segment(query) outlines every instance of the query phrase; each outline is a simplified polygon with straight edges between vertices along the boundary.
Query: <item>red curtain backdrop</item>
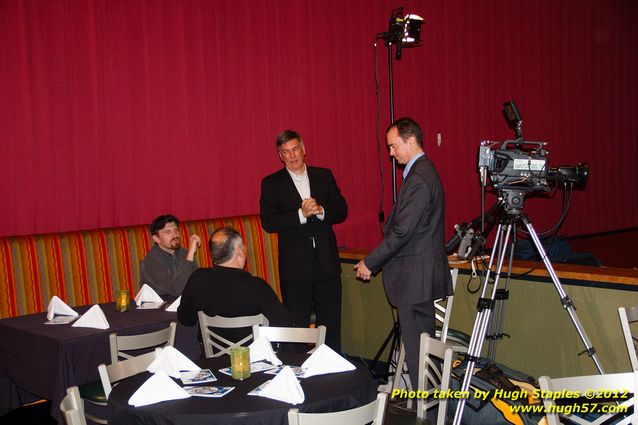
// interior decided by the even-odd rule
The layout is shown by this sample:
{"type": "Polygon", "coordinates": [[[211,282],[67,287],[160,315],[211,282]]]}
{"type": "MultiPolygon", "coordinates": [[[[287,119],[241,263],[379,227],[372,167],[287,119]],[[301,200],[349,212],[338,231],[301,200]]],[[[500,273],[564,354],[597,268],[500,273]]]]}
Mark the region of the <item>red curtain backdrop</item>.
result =
{"type": "MultiPolygon", "coordinates": [[[[340,245],[370,249],[380,238],[378,215],[381,190],[377,136],[374,34],[385,31],[394,3],[386,0],[165,0],[0,0],[0,170],[2,174],[0,234],[5,236],[147,223],[155,216],[169,211],[186,220],[257,212],[261,177],[281,167],[274,149],[274,136],[284,128],[295,128],[305,137],[308,164],[331,167],[350,206],[349,218],[337,228],[340,245]]],[[[426,151],[437,165],[446,188],[448,236],[454,223],[473,218],[480,211],[480,190],[476,168],[478,142],[513,137],[501,114],[502,102],[515,99],[523,115],[525,139],[549,142],[551,165],[589,162],[592,171],[586,190],[575,193],[562,234],[571,235],[631,227],[638,225],[637,169],[637,3],[633,0],[567,0],[517,1],[413,0],[402,2],[406,11],[424,16],[422,47],[404,50],[402,60],[393,62],[396,117],[409,114],[424,126],[426,151]]],[[[528,199],[526,209],[539,232],[552,225],[560,217],[560,191],[551,199],[528,199]]],[[[387,50],[381,42],[377,48],[380,91],[380,125],[384,131],[389,119],[387,50]]],[[[385,213],[391,208],[390,163],[382,140],[385,213]]]]}

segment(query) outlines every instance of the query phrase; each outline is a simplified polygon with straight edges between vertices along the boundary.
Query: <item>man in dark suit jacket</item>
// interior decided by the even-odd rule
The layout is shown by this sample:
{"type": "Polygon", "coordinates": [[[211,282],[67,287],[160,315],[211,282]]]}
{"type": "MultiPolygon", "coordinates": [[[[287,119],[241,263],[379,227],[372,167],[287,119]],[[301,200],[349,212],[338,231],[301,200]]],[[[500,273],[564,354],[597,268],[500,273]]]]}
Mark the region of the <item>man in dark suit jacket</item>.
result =
{"type": "Polygon", "coordinates": [[[435,319],[434,300],[452,294],[452,284],[444,238],[444,195],[439,176],[433,164],[424,154],[422,130],[416,122],[409,118],[401,118],[390,125],[386,133],[387,143],[390,153],[399,164],[405,165],[402,186],[384,229],[384,239],[374,250],[355,266],[359,278],[369,281],[371,274],[383,270],[383,281],[389,301],[397,307],[402,336],[405,347],[411,383],[415,387],[418,382],[418,362],[420,333],[425,332],[435,336],[435,319]]]}
{"type": "Polygon", "coordinates": [[[286,130],[278,135],[276,144],[279,157],[284,164],[284,168],[264,178],[261,185],[260,212],[262,227],[270,233],[278,232],[279,266],[283,302],[294,314],[296,326],[303,327],[309,325],[313,306],[316,314],[316,324],[327,326],[326,344],[340,353],[341,311],[341,270],[336,239],[331,225],[344,221],[347,215],[347,204],[340,191],[330,169],[307,166],[304,161],[305,149],[301,136],[293,130],[286,130]]]}

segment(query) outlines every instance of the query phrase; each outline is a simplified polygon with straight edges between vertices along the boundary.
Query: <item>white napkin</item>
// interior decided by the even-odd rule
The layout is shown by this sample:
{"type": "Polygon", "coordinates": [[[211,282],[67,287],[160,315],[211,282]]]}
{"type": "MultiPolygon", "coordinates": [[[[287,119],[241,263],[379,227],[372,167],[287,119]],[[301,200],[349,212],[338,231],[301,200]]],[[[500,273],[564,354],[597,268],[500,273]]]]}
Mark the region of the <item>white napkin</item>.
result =
{"type": "Polygon", "coordinates": [[[263,336],[259,336],[253,343],[249,345],[250,355],[250,363],[254,363],[258,361],[264,360],[269,362],[274,365],[278,366],[283,364],[281,360],[277,357],[273,350],[270,342],[267,337],[263,336]]]}
{"type": "Polygon", "coordinates": [[[199,371],[202,369],[194,363],[178,350],[171,346],[168,346],[157,350],[159,353],[147,368],[148,371],[152,373],[162,372],[172,377],[176,378],[180,378],[180,371],[199,371]]]}
{"type": "Polygon", "coordinates": [[[181,294],[177,299],[166,308],[165,311],[174,312],[176,312],[178,307],[179,307],[181,300],[181,294]]]}
{"type": "Polygon", "coordinates": [[[306,369],[304,376],[306,378],[311,376],[355,370],[357,368],[350,362],[337,353],[325,344],[321,344],[315,351],[305,362],[301,365],[302,369],[306,369]]]}
{"type": "Polygon", "coordinates": [[[152,375],[129,399],[128,404],[136,407],[148,405],[164,401],[188,398],[190,395],[176,383],[164,373],[161,371],[152,375]]]}
{"type": "Polygon", "coordinates": [[[109,324],[101,308],[100,308],[98,304],[94,305],[85,313],[77,320],[71,325],[74,327],[87,327],[101,329],[109,329],[109,324]]]}
{"type": "Polygon", "coordinates": [[[140,290],[137,294],[134,299],[135,303],[139,306],[144,302],[148,302],[159,303],[163,302],[163,300],[151,287],[144,283],[140,290]]]}
{"type": "Polygon", "coordinates": [[[259,394],[261,396],[296,405],[305,401],[305,395],[298,380],[289,366],[284,366],[284,368],[263,388],[259,394]]]}
{"type": "Polygon", "coordinates": [[[78,316],[78,313],[75,311],[57,296],[55,294],[51,299],[48,305],[47,310],[47,319],[52,320],[55,315],[59,315],[78,316]]]}

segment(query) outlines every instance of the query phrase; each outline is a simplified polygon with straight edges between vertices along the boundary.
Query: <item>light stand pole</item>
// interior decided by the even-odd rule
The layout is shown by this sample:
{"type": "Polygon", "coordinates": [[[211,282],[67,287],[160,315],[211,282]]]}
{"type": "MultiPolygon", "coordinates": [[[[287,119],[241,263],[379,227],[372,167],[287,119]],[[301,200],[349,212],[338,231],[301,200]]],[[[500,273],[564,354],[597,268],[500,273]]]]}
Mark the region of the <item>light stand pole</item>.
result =
{"type": "MultiPolygon", "coordinates": [[[[387,41],[388,63],[389,92],[390,121],[390,123],[394,123],[394,102],[393,79],[393,66],[392,43],[391,41],[387,41]]],[[[392,183],[392,201],[394,205],[397,200],[397,181],[396,164],[396,160],[393,156],[391,159],[392,165],[391,175],[392,183]]]]}
{"type": "MultiPolygon", "coordinates": [[[[419,47],[420,33],[423,20],[420,16],[412,14],[403,15],[403,6],[393,10],[390,20],[388,32],[379,34],[376,38],[382,38],[385,42],[388,54],[389,103],[390,109],[390,123],[393,123],[395,119],[394,108],[393,68],[393,45],[396,46],[396,61],[401,59],[403,47],[419,47]]],[[[393,205],[397,200],[397,186],[396,159],[392,157],[392,195],[393,205]]]]}
{"type": "MultiPolygon", "coordinates": [[[[390,115],[390,123],[394,123],[394,101],[393,78],[393,45],[396,45],[396,59],[400,61],[401,57],[402,47],[419,47],[420,32],[423,19],[417,15],[409,14],[404,16],[402,6],[392,11],[388,32],[377,34],[376,39],[383,39],[387,48],[388,58],[389,97],[390,115]]],[[[370,371],[372,372],[388,344],[391,344],[388,360],[386,366],[385,373],[378,377],[387,377],[390,375],[389,370],[393,354],[401,345],[401,331],[399,321],[395,320],[392,328],[376,354],[369,367],[370,371]]],[[[396,159],[392,156],[392,200],[394,205],[397,200],[397,186],[396,159]]],[[[402,373],[402,371],[395,370],[395,373],[402,373]]]]}

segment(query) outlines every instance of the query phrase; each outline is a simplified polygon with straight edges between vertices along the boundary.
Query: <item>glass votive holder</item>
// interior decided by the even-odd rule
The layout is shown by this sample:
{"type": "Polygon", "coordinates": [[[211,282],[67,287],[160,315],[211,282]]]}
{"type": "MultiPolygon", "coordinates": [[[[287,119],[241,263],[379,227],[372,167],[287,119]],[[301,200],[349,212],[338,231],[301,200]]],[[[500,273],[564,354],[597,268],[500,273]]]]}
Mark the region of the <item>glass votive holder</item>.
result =
{"type": "Polygon", "coordinates": [[[130,301],[129,294],[128,290],[125,290],[121,289],[117,291],[116,296],[116,310],[119,312],[123,312],[128,311],[130,301]]]}
{"type": "Polygon", "coordinates": [[[231,364],[231,368],[232,378],[242,380],[250,377],[251,373],[250,364],[250,352],[248,347],[235,347],[230,349],[231,364]]]}

